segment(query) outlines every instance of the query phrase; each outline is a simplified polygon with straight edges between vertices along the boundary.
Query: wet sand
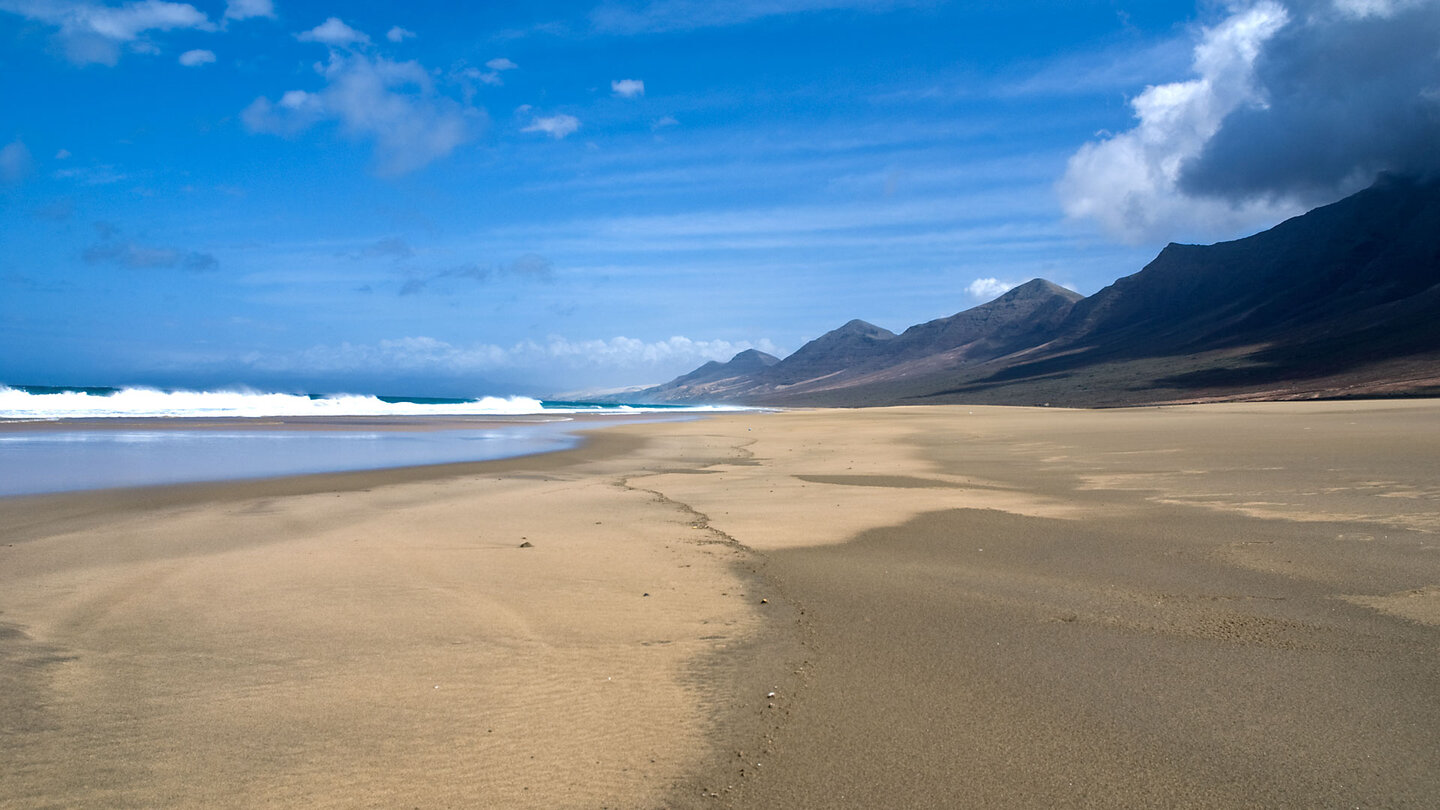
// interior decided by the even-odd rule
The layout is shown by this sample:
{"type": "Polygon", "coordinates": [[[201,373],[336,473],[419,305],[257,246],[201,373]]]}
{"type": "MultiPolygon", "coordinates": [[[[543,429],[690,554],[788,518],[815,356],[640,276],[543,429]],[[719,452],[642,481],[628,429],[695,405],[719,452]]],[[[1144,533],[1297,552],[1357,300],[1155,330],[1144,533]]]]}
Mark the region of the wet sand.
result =
{"type": "Polygon", "coordinates": [[[1112,411],[946,407],[724,415],[696,422],[624,426],[602,432],[580,450],[495,463],[125,492],[0,499],[0,804],[24,807],[204,806],[789,807],[1431,807],[1440,786],[1440,402],[1216,405],[1112,411]]]}

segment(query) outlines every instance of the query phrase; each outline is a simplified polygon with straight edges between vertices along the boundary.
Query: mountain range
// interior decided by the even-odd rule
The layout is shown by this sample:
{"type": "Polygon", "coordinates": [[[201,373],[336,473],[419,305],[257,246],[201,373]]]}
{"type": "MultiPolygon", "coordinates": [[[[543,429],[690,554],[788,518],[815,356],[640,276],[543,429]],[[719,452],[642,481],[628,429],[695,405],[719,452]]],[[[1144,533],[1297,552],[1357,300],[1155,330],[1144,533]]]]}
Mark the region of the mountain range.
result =
{"type": "Polygon", "coordinates": [[[1367,189],[1243,239],[1203,246],[1170,244],[1144,268],[1087,297],[1042,279],[1031,280],[980,306],[897,333],[856,319],[807,343],[783,360],[755,350],[743,351],[727,363],[711,362],[668,383],[625,395],[641,402],[852,406],[936,403],[1015,404],[1089,407],[1221,400],[1440,395],[1440,178],[1385,176],[1367,189]]]}

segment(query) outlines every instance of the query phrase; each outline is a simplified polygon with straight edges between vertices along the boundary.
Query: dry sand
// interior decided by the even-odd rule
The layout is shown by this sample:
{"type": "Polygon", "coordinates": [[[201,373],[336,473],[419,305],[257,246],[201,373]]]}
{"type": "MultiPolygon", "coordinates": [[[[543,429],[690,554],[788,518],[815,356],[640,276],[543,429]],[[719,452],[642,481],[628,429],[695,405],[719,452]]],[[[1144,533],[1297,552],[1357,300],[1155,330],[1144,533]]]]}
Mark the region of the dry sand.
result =
{"type": "Polygon", "coordinates": [[[747,414],[608,429],[577,451],[486,464],[0,501],[0,805],[21,807],[364,806],[389,807],[1436,807],[1440,782],[1440,402],[1215,405],[1111,411],[947,407],[747,414]]]}

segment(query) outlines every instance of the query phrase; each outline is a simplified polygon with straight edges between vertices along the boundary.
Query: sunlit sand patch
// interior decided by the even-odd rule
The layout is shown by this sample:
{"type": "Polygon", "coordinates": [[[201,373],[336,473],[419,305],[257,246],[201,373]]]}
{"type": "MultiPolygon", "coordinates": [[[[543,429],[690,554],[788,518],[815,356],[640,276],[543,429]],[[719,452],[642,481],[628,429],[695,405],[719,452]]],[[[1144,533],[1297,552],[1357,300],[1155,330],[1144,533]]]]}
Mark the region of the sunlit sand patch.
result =
{"type": "Polygon", "coordinates": [[[1080,479],[1079,489],[1092,490],[1164,491],[1183,478],[1210,474],[1207,470],[1177,470],[1176,471],[1131,473],[1110,473],[1083,475],[1080,479]]]}
{"type": "Polygon", "coordinates": [[[764,550],[840,543],[873,526],[902,523],[922,513],[959,508],[993,509],[1031,516],[1077,518],[1084,513],[1079,505],[1010,488],[998,483],[947,473],[923,458],[920,447],[937,437],[945,411],[898,412],[893,418],[859,421],[842,412],[789,412],[749,421],[746,417],[721,417],[713,421],[747,421],[747,430],[717,434],[711,422],[667,425],[660,430],[646,429],[659,453],[672,444],[689,445],[697,434],[703,434],[714,460],[704,467],[709,476],[668,466],[635,478],[633,483],[704,514],[708,525],[753,548],[764,550]]]}
{"type": "Polygon", "coordinates": [[[7,548],[3,608],[67,656],[47,679],[46,719],[65,742],[56,746],[45,728],[15,763],[13,789],[59,797],[66,806],[163,806],[172,794],[189,798],[173,806],[352,806],[358,803],[522,807],[599,806],[621,795],[640,807],[660,804],[670,780],[690,771],[708,753],[707,724],[718,697],[692,683],[697,665],[755,634],[761,615],[731,566],[739,552],[690,528],[687,512],[616,483],[599,464],[585,473],[447,479],[353,493],[300,495],[117,516],[108,526],[7,548]],[[76,761],[105,763],[103,776],[73,767],[76,761]],[[257,781],[254,770],[285,775],[257,781]]]}
{"type": "Polygon", "coordinates": [[[1104,454],[1107,456],[1143,456],[1173,454],[1186,452],[1183,448],[1150,448],[1148,449],[1121,451],[1110,451],[1104,454]]]}
{"type": "Polygon", "coordinates": [[[1349,602],[1376,610],[1386,614],[1433,626],[1440,626],[1440,585],[1432,585],[1421,588],[1407,590],[1381,596],[1348,595],[1341,597],[1349,602]]]}

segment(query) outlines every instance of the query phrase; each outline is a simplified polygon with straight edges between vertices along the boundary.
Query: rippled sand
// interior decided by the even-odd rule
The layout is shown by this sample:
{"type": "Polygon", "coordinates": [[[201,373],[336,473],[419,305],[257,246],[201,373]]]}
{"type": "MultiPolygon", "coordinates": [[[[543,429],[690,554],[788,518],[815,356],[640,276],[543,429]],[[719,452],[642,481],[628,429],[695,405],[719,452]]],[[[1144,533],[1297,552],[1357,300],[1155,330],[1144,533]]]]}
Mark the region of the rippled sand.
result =
{"type": "Polygon", "coordinates": [[[606,430],[581,450],[487,464],[133,491],[0,499],[0,803],[9,806],[493,806],[497,807],[1430,806],[1440,791],[1440,535],[1440,404],[1429,402],[1217,405],[1106,411],[948,407],[744,414],[606,430]]]}

